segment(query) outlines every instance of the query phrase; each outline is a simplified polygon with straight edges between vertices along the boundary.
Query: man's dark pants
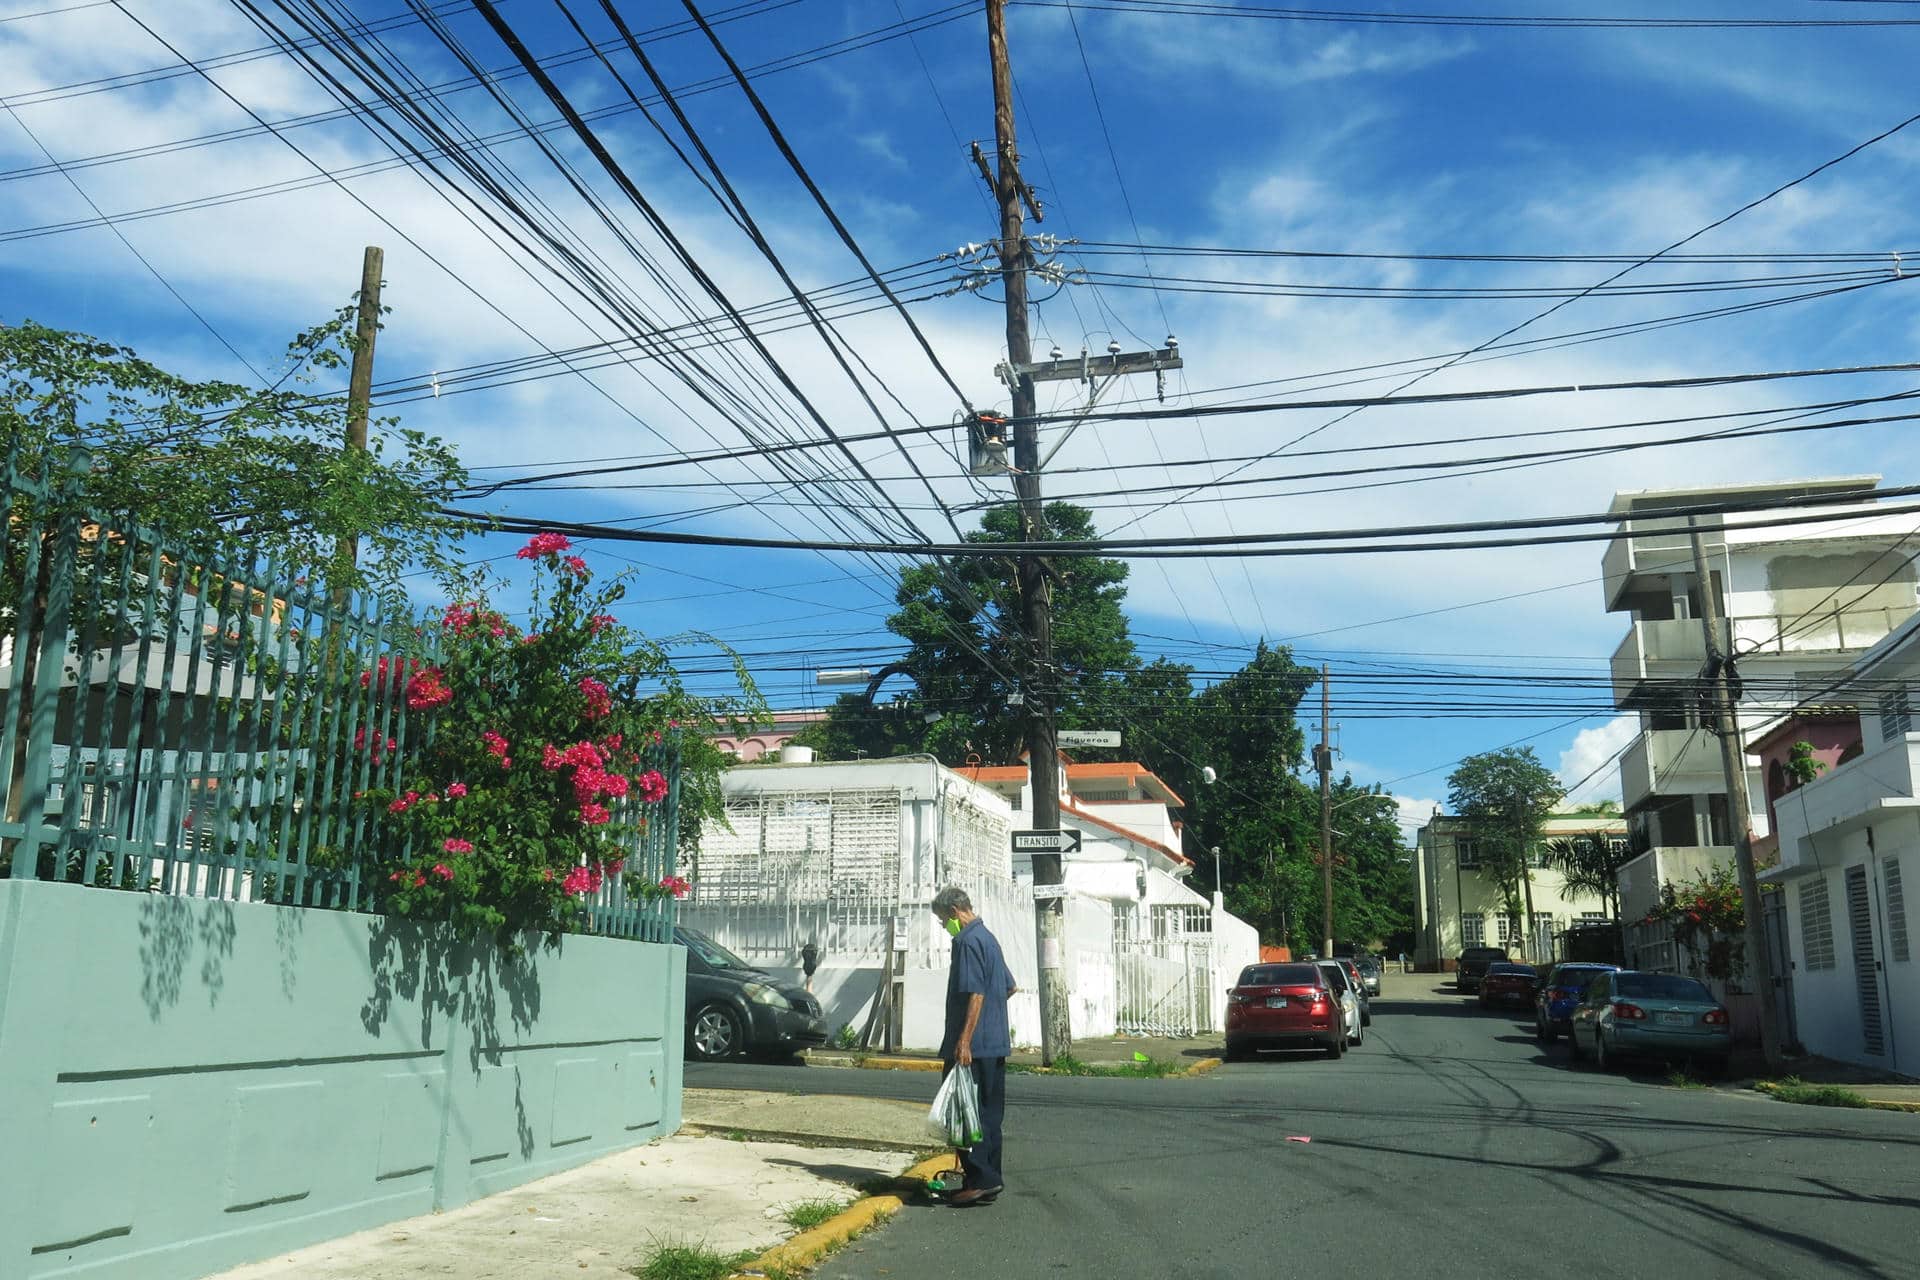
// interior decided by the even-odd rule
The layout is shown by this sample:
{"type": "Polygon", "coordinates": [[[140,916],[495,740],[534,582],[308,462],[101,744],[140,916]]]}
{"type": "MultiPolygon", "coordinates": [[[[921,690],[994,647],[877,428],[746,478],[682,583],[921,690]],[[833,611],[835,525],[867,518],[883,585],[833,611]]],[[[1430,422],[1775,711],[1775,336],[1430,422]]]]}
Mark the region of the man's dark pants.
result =
{"type": "MultiPolygon", "coordinates": [[[[971,1068],[978,1089],[982,1135],[981,1141],[970,1149],[962,1149],[959,1154],[964,1176],[964,1189],[986,1189],[1002,1187],[1002,1132],[1005,1104],[1006,1058],[985,1059],[975,1058],[971,1068]]],[[[951,1071],[956,1065],[949,1060],[946,1068],[951,1071]]]]}

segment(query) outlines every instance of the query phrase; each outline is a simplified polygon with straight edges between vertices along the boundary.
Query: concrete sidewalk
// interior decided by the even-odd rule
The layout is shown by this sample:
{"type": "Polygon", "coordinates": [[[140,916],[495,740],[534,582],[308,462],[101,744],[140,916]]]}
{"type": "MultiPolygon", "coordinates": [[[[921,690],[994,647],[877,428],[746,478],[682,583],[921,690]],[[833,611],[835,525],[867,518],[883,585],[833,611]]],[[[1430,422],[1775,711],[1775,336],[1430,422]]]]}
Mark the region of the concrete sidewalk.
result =
{"type": "Polygon", "coordinates": [[[438,1214],[409,1219],[237,1268],[214,1280],[560,1280],[625,1280],[661,1246],[697,1243],[722,1254],[764,1250],[795,1234],[781,1215],[797,1202],[826,1199],[849,1203],[862,1196],[861,1185],[902,1174],[916,1161],[912,1151],[932,1146],[921,1125],[924,1104],[826,1096],[800,1098],[746,1091],[686,1090],[685,1120],[705,1133],[682,1133],[438,1214]],[[786,1133],[791,1140],[731,1140],[718,1134],[752,1129],[786,1133]]]}

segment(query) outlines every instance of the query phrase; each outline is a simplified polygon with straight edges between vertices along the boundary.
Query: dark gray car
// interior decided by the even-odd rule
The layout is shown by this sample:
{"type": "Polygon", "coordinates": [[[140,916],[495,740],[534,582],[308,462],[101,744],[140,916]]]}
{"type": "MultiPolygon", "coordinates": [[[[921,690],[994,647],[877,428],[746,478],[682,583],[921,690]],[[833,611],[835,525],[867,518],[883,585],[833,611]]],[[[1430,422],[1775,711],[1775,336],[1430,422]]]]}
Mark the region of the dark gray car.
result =
{"type": "Polygon", "coordinates": [[[1380,994],[1383,968],[1380,960],[1373,956],[1356,956],[1355,963],[1363,980],[1366,992],[1371,997],[1377,998],[1380,994]]]}
{"type": "Polygon", "coordinates": [[[675,927],[674,940],[687,949],[686,1027],[688,1057],[714,1061],[753,1051],[790,1053],[824,1044],[830,1035],[818,1001],[804,988],[778,980],[736,956],[705,935],[691,929],[675,927]]]}

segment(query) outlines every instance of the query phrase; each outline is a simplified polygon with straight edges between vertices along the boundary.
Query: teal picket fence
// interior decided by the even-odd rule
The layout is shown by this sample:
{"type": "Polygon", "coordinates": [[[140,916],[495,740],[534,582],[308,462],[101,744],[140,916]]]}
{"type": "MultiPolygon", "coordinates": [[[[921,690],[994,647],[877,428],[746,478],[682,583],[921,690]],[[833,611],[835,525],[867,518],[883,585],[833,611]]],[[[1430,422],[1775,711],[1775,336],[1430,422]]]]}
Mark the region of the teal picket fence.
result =
{"type": "MultiPolygon", "coordinates": [[[[433,661],[436,631],[402,608],[359,594],[340,599],[238,540],[201,546],[171,538],[129,516],[84,511],[78,497],[79,454],[65,477],[30,476],[10,448],[0,455],[0,509],[6,520],[0,583],[0,875],[163,894],[378,912],[385,883],[372,873],[374,833],[354,793],[398,784],[418,743],[407,742],[408,716],[392,714],[404,681],[362,681],[380,662],[433,661]],[[395,738],[389,752],[356,749],[372,725],[395,738]]],[[[673,901],[631,894],[611,876],[579,914],[579,931],[658,942],[671,937],[673,901]]],[[[655,883],[675,867],[680,771],[669,743],[645,761],[670,779],[666,802],[649,807],[627,861],[641,883],[655,883]]]]}

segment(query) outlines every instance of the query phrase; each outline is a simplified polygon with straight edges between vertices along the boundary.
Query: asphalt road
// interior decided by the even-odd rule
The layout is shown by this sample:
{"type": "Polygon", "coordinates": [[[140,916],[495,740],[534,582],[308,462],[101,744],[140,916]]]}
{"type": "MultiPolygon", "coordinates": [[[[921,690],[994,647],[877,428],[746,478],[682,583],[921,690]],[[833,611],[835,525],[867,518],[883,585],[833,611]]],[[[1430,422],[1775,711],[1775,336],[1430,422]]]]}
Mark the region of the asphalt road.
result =
{"type": "MultiPolygon", "coordinates": [[[[1563,1041],[1544,1051],[1513,1017],[1481,1012],[1411,977],[1414,998],[1378,1001],[1365,1044],[1340,1060],[1276,1054],[1184,1081],[1010,1078],[1006,1139],[1007,1194],[986,1208],[911,1207],[819,1268],[821,1280],[1024,1280],[1045,1277],[1474,1277],[1901,1277],[1920,1277],[1920,1115],[1792,1107],[1749,1092],[1670,1088],[1662,1072],[1611,1077],[1570,1061],[1563,1041]]],[[[913,1073],[730,1064],[688,1067],[687,1084],[931,1099],[935,1076],[913,1073]]]]}

